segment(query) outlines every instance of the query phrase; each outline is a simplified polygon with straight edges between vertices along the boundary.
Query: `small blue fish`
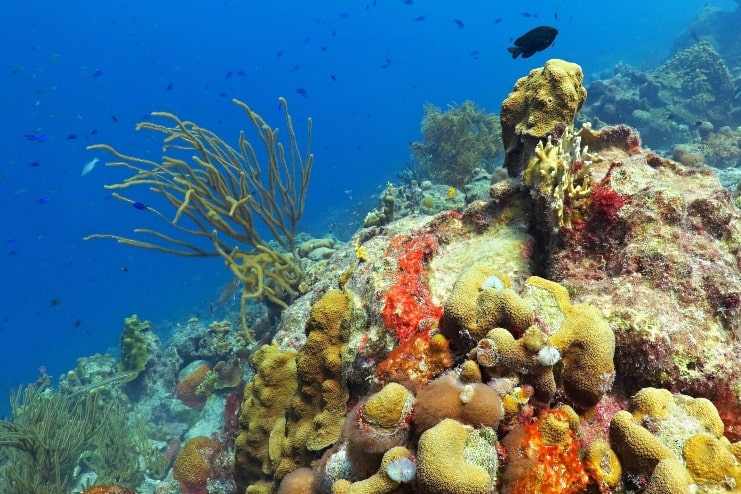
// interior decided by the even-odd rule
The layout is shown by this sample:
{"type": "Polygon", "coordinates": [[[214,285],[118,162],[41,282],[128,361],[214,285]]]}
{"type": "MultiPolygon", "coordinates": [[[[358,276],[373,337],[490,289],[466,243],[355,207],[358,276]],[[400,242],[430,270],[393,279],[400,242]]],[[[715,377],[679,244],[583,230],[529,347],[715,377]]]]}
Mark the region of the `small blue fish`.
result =
{"type": "Polygon", "coordinates": [[[96,69],[93,73],[91,77],[95,78],[98,77],[102,76],[104,73],[105,72],[101,69],[96,69]]]}
{"type": "Polygon", "coordinates": [[[299,88],[295,91],[300,95],[306,97],[308,94],[307,90],[304,88],[299,88]]]}
{"type": "Polygon", "coordinates": [[[32,134],[25,134],[25,138],[30,141],[35,142],[39,142],[39,143],[43,142],[48,139],[48,134],[36,134],[30,133],[32,134]]]}
{"type": "Polygon", "coordinates": [[[40,167],[41,165],[41,163],[37,161],[33,161],[35,162],[31,162],[30,165],[32,167],[40,167]]]}
{"type": "Polygon", "coordinates": [[[70,134],[65,138],[68,140],[73,140],[77,139],[77,135],[75,134],[70,134]]]}
{"type": "Polygon", "coordinates": [[[166,87],[167,92],[168,91],[171,91],[174,87],[174,85],[171,81],[166,87]]]}
{"type": "Polygon", "coordinates": [[[330,76],[333,81],[337,81],[337,77],[333,74],[330,74],[330,76]]]}
{"type": "Polygon", "coordinates": [[[233,73],[232,71],[228,71],[225,76],[226,79],[228,79],[232,77],[233,73]]]}
{"type": "Polygon", "coordinates": [[[407,5],[413,5],[414,1],[412,0],[404,0],[403,3],[407,5]]]}
{"type": "Polygon", "coordinates": [[[414,20],[417,22],[422,22],[426,20],[426,17],[424,16],[419,16],[414,20]]]}
{"type": "Polygon", "coordinates": [[[236,75],[243,76],[241,77],[246,76],[246,72],[243,70],[239,70],[236,73],[238,74],[236,75]]]}
{"type": "Polygon", "coordinates": [[[40,197],[36,202],[41,205],[49,203],[50,199],[49,197],[40,197]]]}
{"type": "Polygon", "coordinates": [[[339,14],[340,17],[345,18],[349,17],[349,12],[343,12],[339,14]]]}
{"type": "Polygon", "coordinates": [[[501,18],[497,18],[494,22],[494,24],[498,24],[502,22],[503,19],[501,18]]]}
{"type": "Polygon", "coordinates": [[[283,50],[279,50],[276,54],[276,58],[277,56],[278,58],[283,56],[284,54],[283,50]]]}
{"type": "Polygon", "coordinates": [[[463,29],[465,26],[463,22],[459,19],[454,19],[454,22],[459,29],[463,29]]]}
{"type": "Polygon", "coordinates": [[[131,205],[135,208],[139,210],[148,210],[149,208],[146,204],[139,202],[135,202],[131,205]]]}

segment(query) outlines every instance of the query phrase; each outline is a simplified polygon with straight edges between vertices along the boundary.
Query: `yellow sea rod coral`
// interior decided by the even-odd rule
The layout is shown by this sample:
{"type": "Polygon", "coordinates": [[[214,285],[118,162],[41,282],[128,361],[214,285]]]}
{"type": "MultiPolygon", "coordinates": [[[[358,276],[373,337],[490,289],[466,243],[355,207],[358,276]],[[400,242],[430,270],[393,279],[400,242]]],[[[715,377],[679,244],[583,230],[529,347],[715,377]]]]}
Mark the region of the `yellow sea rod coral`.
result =
{"type": "Polygon", "coordinates": [[[467,428],[461,423],[451,419],[446,419],[424,432],[418,442],[418,457],[417,476],[419,485],[426,494],[456,494],[460,493],[475,494],[489,494],[493,489],[495,480],[489,472],[480,466],[469,463],[465,453],[465,449],[469,434],[467,428]]]}

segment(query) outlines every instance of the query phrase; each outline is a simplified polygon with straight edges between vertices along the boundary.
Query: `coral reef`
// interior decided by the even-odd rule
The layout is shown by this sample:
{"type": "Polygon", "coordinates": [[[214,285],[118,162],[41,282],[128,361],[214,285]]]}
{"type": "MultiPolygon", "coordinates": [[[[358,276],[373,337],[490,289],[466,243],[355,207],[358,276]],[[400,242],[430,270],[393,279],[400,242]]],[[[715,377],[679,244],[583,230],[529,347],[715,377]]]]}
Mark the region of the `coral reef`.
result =
{"type": "Polygon", "coordinates": [[[146,333],[150,332],[152,324],[148,321],[139,321],[138,316],[136,314],[124,319],[124,329],[121,335],[120,343],[121,361],[119,367],[120,372],[130,374],[130,380],[134,379],[143,371],[147,361],[147,344],[146,333]]]}
{"type": "Polygon", "coordinates": [[[650,478],[646,492],[684,492],[691,483],[703,492],[734,492],[741,479],[741,464],[738,455],[741,443],[732,444],[723,435],[724,426],[714,405],[706,399],[699,399],[654,388],[644,388],[632,397],[630,411],[620,411],[613,416],[610,427],[610,439],[625,470],[632,474],[650,478]]]}
{"type": "Polygon", "coordinates": [[[477,435],[475,431],[452,419],[446,418],[433,427],[425,431],[420,438],[418,446],[418,463],[417,472],[418,484],[422,491],[431,494],[452,494],[461,492],[486,494],[493,491],[496,479],[497,457],[490,437],[496,437],[491,429],[489,439],[477,435]],[[472,433],[476,439],[472,439],[472,433]]]}
{"type": "Polygon", "coordinates": [[[543,140],[553,133],[573,125],[574,117],[581,108],[587,96],[587,90],[582,86],[583,74],[579,65],[557,59],[551,59],[541,68],[533,69],[529,75],[518,80],[511,92],[502,104],[500,116],[505,153],[504,166],[512,177],[518,176],[529,160],[536,143],[543,140]]]}
{"type": "Polygon", "coordinates": [[[295,352],[288,350],[281,350],[273,345],[264,345],[254,353],[252,363],[257,372],[245,388],[244,396],[239,417],[239,431],[235,446],[235,479],[241,492],[249,485],[268,485],[272,480],[271,476],[274,472],[280,455],[282,439],[285,433],[285,411],[293,398],[297,388],[295,352]]]}
{"type": "Polygon", "coordinates": [[[197,436],[188,441],[178,455],[173,465],[173,476],[180,484],[183,494],[207,494],[207,483],[213,472],[212,465],[214,457],[218,451],[219,446],[213,439],[203,436],[197,436]]]}
{"type": "Polygon", "coordinates": [[[647,145],[655,148],[666,147],[674,143],[704,140],[713,129],[728,126],[734,127],[741,124],[741,111],[728,111],[734,107],[736,91],[732,77],[724,61],[709,42],[698,42],[677,53],[651,72],[643,72],[624,65],[618,65],[611,77],[594,81],[589,87],[590,101],[584,108],[583,117],[590,120],[598,127],[606,124],[628,124],[638,129],[647,145]]]}

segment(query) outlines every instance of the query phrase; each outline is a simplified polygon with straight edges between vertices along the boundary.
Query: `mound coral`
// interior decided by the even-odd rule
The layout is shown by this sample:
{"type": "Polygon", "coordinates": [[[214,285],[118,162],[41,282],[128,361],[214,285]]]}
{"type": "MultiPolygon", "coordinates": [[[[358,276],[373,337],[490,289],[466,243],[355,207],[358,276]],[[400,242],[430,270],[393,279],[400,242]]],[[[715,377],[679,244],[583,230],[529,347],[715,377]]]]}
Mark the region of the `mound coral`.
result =
{"type": "Polygon", "coordinates": [[[723,424],[714,406],[706,399],[698,399],[653,388],[644,388],[632,398],[630,411],[620,411],[613,416],[610,426],[610,441],[626,471],[634,475],[641,475],[649,478],[652,492],[684,492],[680,490],[661,491],[662,486],[684,486],[694,483],[700,488],[721,492],[732,490],[741,483],[741,463],[737,455],[741,443],[731,444],[723,435],[723,424]]]}
{"type": "Polygon", "coordinates": [[[213,473],[212,466],[212,462],[215,455],[219,450],[219,446],[216,442],[209,438],[204,436],[197,436],[188,441],[178,455],[173,464],[173,476],[179,483],[184,494],[207,494],[207,482],[213,473]]]}
{"type": "Polygon", "coordinates": [[[457,341],[463,332],[477,339],[484,337],[491,328],[502,327],[520,333],[532,324],[534,315],[532,309],[510,287],[510,282],[505,275],[484,266],[472,266],[461,273],[454,285],[444,305],[443,315],[440,322],[440,330],[450,341],[457,341]],[[495,284],[490,281],[495,278],[501,283],[495,284]]]}
{"type": "Polygon", "coordinates": [[[398,446],[388,450],[383,456],[380,467],[375,474],[366,479],[352,483],[344,479],[336,481],[332,488],[332,494],[390,494],[398,492],[397,488],[403,483],[412,481],[416,473],[414,467],[414,455],[406,448],[398,446]],[[403,471],[399,472],[400,464],[403,471]]]}
{"type": "Polygon", "coordinates": [[[286,474],[309,464],[311,460],[318,458],[318,453],[331,446],[339,439],[347,410],[349,392],[342,376],[342,356],[347,342],[351,312],[351,298],[347,292],[340,290],[329,290],[312,307],[306,326],[307,337],[306,342],[295,358],[298,382],[297,391],[286,411],[285,433],[281,435],[282,443],[274,476],[276,481],[280,481],[286,474]]]}
{"type": "Polygon", "coordinates": [[[423,433],[419,440],[417,450],[418,457],[417,476],[419,486],[423,492],[430,494],[453,494],[457,493],[478,494],[488,494],[493,490],[496,478],[497,458],[493,443],[496,437],[492,430],[487,428],[489,436],[482,436],[454,419],[445,419],[423,433]]]}
{"type": "Polygon", "coordinates": [[[528,76],[519,79],[511,92],[502,104],[501,113],[502,138],[505,150],[504,166],[512,177],[518,176],[528,161],[536,143],[544,139],[559,128],[563,129],[572,126],[576,114],[581,108],[587,96],[586,89],[582,86],[583,74],[581,69],[578,65],[557,59],[550,59],[543,67],[532,70],[528,76]]]}
{"type": "Polygon", "coordinates": [[[414,410],[413,420],[415,431],[419,434],[433,427],[445,418],[453,419],[463,424],[475,427],[489,427],[496,429],[504,412],[500,396],[490,387],[480,382],[476,383],[463,383],[455,373],[450,373],[436,379],[417,393],[417,403],[414,410]]]}
{"type": "Polygon", "coordinates": [[[82,494],[137,494],[134,490],[118,485],[108,486],[110,485],[96,485],[82,492],[82,494]]]}
{"type": "Polygon", "coordinates": [[[255,352],[252,359],[252,364],[256,371],[255,375],[245,387],[239,418],[239,430],[235,445],[235,479],[240,490],[244,492],[248,485],[265,485],[273,481],[271,477],[280,458],[286,423],[285,412],[294,396],[297,388],[295,351],[281,350],[276,345],[264,345],[255,352]]]}
{"type": "Polygon", "coordinates": [[[395,383],[389,383],[378,392],[361,401],[355,408],[348,413],[343,429],[343,436],[347,442],[346,455],[352,466],[353,473],[360,478],[367,478],[379,468],[384,453],[394,447],[403,445],[406,441],[411,420],[412,407],[414,403],[414,396],[405,387],[395,383]]]}

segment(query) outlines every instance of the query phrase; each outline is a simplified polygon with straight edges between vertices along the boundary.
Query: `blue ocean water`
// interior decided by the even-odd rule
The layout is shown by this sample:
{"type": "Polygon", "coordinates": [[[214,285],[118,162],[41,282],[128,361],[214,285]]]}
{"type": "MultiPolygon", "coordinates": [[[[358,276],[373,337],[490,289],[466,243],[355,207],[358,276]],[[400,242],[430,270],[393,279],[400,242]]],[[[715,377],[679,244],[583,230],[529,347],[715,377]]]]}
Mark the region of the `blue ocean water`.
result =
{"type": "MultiPolygon", "coordinates": [[[[210,128],[232,142],[249,123],[230,98],[242,98],[274,126],[283,123],[277,97],[286,96],[300,136],[310,115],[314,122],[313,149],[316,159],[302,228],[318,237],[332,231],[341,236],[349,232],[374,204],[370,197],[410,161],[409,141],[417,140],[424,102],[444,107],[470,99],[494,113],[517,79],[551,58],[562,58],[582,65],[587,79],[621,61],[640,68],[656,66],[668,56],[672,42],[707,1],[604,2],[465,0],[460,2],[383,0],[298,2],[294,1],[112,1],[31,2],[5,1],[0,23],[4,50],[0,54],[0,101],[4,116],[0,123],[0,187],[3,209],[0,257],[0,395],[35,378],[41,365],[54,377],[75,366],[76,357],[117,349],[123,318],[135,313],[154,322],[155,331],[203,311],[231,275],[220,260],[181,258],[114,244],[103,240],[84,242],[83,236],[96,232],[126,234],[138,227],[157,228],[155,216],[112,199],[102,185],[120,181],[126,174],[101,165],[111,156],[86,151],[87,144],[108,143],[129,154],[158,157],[161,143],[153,136],[135,132],[134,125],[158,109],[171,112],[210,128]],[[542,23],[560,29],[554,46],[528,59],[512,59],[506,49],[513,39],[542,23]],[[102,161],[89,175],[81,176],[82,166],[95,157],[102,161]]],[[[731,9],[735,3],[728,0],[709,4],[731,9]]],[[[6,400],[0,397],[0,415],[7,413],[6,400]]],[[[136,199],[148,203],[158,200],[146,195],[136,199]]]]}

